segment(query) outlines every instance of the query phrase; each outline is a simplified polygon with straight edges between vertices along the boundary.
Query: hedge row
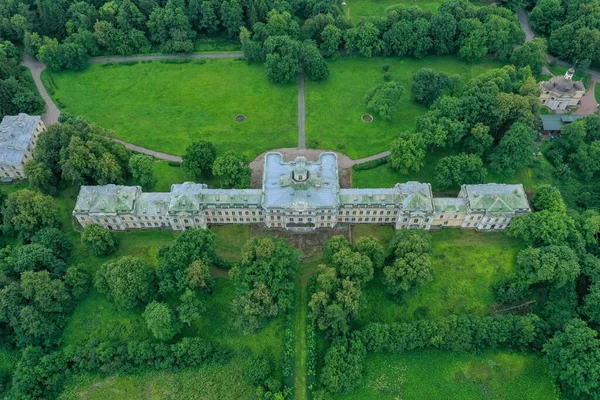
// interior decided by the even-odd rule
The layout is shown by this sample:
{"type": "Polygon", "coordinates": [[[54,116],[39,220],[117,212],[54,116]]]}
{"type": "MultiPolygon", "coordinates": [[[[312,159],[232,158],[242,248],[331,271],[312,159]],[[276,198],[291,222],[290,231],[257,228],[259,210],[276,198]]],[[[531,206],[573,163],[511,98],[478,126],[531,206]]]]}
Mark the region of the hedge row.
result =
{"type": "Polygon", "coordinates": [[[354,165],[352,167],[354,171],[361,171],[373,169],[386,164],[388,163],[388,156],[381,158],[354,165]]]}
{"type": "Polygon", "coordinates": [[[184,338],[180,342],[173,344],[146,341],[140,342],[102,342],[90,343],[85,346],[70,346],[46,355],[40,347],[28,347],[23,353],[14,373],[9,399],[54,399],[60,394],[65,379],[71,374],[85,372],[99,372],[109,373],[121,372],[128,373],[145,369],[175,370],[180,368],[195,367],[211,361],[223,362],[229,359],[229,353],[214,347],[210,342],[197,338],[184,338]]]}

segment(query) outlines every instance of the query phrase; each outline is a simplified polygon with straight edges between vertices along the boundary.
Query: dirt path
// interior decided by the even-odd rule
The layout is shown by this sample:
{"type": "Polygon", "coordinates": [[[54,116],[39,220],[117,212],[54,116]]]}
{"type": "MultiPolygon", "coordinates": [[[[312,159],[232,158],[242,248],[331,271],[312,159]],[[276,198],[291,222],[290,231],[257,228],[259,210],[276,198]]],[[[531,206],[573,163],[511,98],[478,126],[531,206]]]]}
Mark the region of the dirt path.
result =
{"type": "Polygon", "coordinates": [[[304,75],[301,73],[298,80],[298,149],[306,149],[305,126],[305,92],[304,75]]]}
{"type": "Polygon", "coordinates": [[[192,54],[179,54],[165,55],[143,56],[128,56],[106,57],[95,57],[90,59],[89,62],[93,64],[102,63],[117,63],[135,61],[157,61],[167,59],[222,59],[243,58],[244,56],[242,52],[226,52],[224,53],[214,53],[192,54]]]}
{"type": "Polygon", "coordinates": [[[526,37],[525,41],[528,42],[534,39],[535,35],[534,31],[529,22],[528,17],[525,11],[521,9],[517,10],[517,14],[519,21],[521,27],[525,33],[526,37]]]}
{"type": "Polygon", "coordinates": [[[28,55],[25,55],[22,63],[21,64],[29,69],[30,71],[37,89],[44,101],[46,106],[46,112],[41,116],[43,121],[46,126],[57,123],[60,116],[60,111],[51,98],[41,80],[41,74],[47,68],[44,64],[28,55]]]}

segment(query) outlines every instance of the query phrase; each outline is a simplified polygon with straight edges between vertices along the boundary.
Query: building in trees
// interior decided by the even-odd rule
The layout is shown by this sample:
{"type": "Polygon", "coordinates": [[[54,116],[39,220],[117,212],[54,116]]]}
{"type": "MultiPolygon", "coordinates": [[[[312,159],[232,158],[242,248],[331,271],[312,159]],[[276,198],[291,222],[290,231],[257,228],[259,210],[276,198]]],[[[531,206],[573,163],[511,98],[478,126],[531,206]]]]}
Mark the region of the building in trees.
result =
{"type": "Polygon", "coordinates": [[[45,126],[40,116],[32,116],[22,113],[15,116],[5,116],[0,124],[0,170],[2,178],[7,180],[18,179],[25,178],[24,165],[33,158],[33,152],[37,142],[39,134],[45,130],[45,126]]]}
{"type": "Polygon", "coordinates": [[[569,115],[553,114],[541,114],[540,118],[542,122],[542,128],[541,133],[544,134],[556,135],[561,133],[562,129],[569,124],[579,119],[585,118],[585,115],[579,115],[573,114],[569,115]]]}
{"type": "Polygon", "coordinates": [[[262,189],[210,189],[207,185],[193,183],[173,184],[170,193],[143,193],[141,188],[111,185],[99,186],[82,186],[73,214],[82,226],[94,223],[112,230],[121,230],[141,228],[161,228],[184,230],[191,227],[202,228],[215,224],[264,224],[270,228],[282,228],[293,231],[306,231],[334,226],[338,223],[392,225],[397,229],[428,229],[446,226],[487,230],[502,230],[508,226],[513,216],[530,212],[530,207],[522,185],[491,184],[463,185],[457,198],[433,198],[430,184],[415,182],[398,183],[392,188],[370,189],[341,189],[339,185],[337,158],[336,154],[327,152],[320,155],[317,161],[308,161],[303,156],[287,163],[280,153],[268,153],[265,157],[262,189]]]}
{"type": "Polygon", "coordinates": [[[564,76],[555,76],[549,81],[541,82],[540,85],[542,90],[541,93],[540,98],[543,105],[554,111],[564,111],[568,108],[578,106],[586,92],[583,83],[580,81],[573,81],[574,69],[570,68],[565,74],[564,76]]]}

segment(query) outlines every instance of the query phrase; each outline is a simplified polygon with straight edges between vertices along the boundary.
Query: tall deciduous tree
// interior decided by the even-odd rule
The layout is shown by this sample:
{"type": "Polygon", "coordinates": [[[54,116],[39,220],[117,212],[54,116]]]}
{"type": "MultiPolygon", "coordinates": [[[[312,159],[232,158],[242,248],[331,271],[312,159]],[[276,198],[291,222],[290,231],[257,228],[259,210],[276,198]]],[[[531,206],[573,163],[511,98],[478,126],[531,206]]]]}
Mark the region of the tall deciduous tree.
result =
{"type": "Polygon", "coordinates": [[[527,166],[532,160],[535,149],[534,141],[535,139],[535,133],[532,129],[525,125],[520,123],[515,123],[503,137],[498,145],[491,154],[490,159],[490,168],[498,173],[513,174],[518,170],[527,166]]]}
{"type": "Polygon", "coordinates": [[[435,182],[442,188],[448,188],[454,186],[459,186],[463,184],[474,184],[483,183],[487,172],[480,157],[475,154],[466,154],[462,153],[455,156],[448,156],[439,160],[435,168],[435,182]]]}
{"type": "Polygon", "coordinates": [[[131,156],[129,160],[129,170],[133,177],[135,181],[145,188],[149,188],[156,184],[158,179],[154,171],[154,159],[148,155],[140,154],[136,154],[131,156]]]}
{"type": "Polygon", "coordinates": [[[248,160],[246,156],[232,151],[228,151],[222,155],[218,156],[215,161],[213,167],[213,174],[220,179],[224,186],[236,188],[246,188],[250,186],[252,172],[248,165],[248,160]]]}
{"type": "Polygon", "coordinates": [[[95,256],[106,256],[115,252],[118,244],[116,237],[107,229],[97,224],[88,224],[85,229],[81,237],[82,242],[95,256]]]}
{"type": "Polygon", "coordinates": [[[130,309],[148,303],[153,300],[157,292],[154,268],[142,260],[130,256],[126,256],[119,259],[109,261],[103,264],[96,275],[95,282],[95,286],[98,291],[105,294],[108,298],[112,300],[120,307],[126,309],[130,309]]]}
{"type": "Polygon", "coordinates": [[[186,152],[182,157],[183,161],[182,166],[188,174],[197,178],[201,176],[207,176],[211,174],[217,154],[215,146],[211,143],[207,141],[199,141],[193,143],[187,147],[186,152]]]}
{"type": "Polygon", "coordinates": [[[174,0],[169,0],[164,8],[155,8],[150,15],[147,25],[153,41],[161,45],[163,51],[167,53],[175,53],[180,52],[189,53],[193,52],[194,46],[193,41],[195,34],[191,27],[187,18],[180,4],[174,0]]]}
{"type": "Polygon", "coordinates": [[[389,81],[372,88],[365,96],[364,101],[369,109],[371,109],[385,119],[390,120],[398,110],[397,105],[403,93],[403,87],[394,81],[389,81]]]}
{"type": "Polygon", "coordinates": [[[147,305],[143,315],[147,325],[154,337],[160,340],[171,340],[181,329],[182,325],[169,305],[155,301],[147,305]]]}
{"type": "Polygon", "coordinates": [[[451,87],[452,83],[449,77],[445,73],[441,72],[437,73],[432,68],[423,68],[412,76],[411,91],[411,95],[413,100],[430,106],[432,104],[438,99],[444,90],[451,87]]]}
{"type": "Polygon", "coordinates": [[[390,149],[389,163],[392,168],[403,174],[408,174],[410,171],[417,172],[423,167],[426,150],[425,140],[420,133],[406,132],[401,133],[391,144],[390,149]]]}
{"type": "Polygon", "coordinates": [[[548,185],[543,185],[537,189],[534,197],[532,203],[536,210],[540,211],[542,210],[546,210],[554,212],[566,213],[566,206],[564,202],[561,194],[558,188],[548,185]]]}
{"type": "Polygon", "coordinates": [[[30,190],[25,189],[10,193],[5,201],[2,211],[3,221],[3,229],[5,233],[17,233],[21,238],[28,239],[34,235],[38,230],[48,227],[59,227],[59,221],[58,217],[59,213],[55,203],[52,197],[30,190]]]}

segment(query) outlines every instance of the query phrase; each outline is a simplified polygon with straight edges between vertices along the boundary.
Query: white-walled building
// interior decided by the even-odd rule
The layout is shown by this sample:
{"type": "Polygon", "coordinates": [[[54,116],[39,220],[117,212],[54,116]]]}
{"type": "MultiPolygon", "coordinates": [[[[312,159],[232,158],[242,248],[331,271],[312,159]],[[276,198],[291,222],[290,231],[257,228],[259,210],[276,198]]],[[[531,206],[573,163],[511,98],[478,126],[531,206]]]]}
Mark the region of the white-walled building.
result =
{"type": "Polygon", "coordinates": [[[45,130],[45,126],[40,116],[32,116],[22,113],[16,116],[5,116],[0,124],[0,173],[2,178],[7,179],[23,179],[25,176],[24,165],[33,158],[33,152],[38,140],[39,134],[45,130]]]}
{"type": "Polygon", "coordinates": [[[173,184],[170,193],[142,193],[142,188],[112,185],[98,186],[82,186],[73,214],[82,226],[95,223],[112,230],[155,228],[183,230],[189,227],[205,228],[209,225],[232,224],[258,224],[294,231],[306,231],[334,226],[338,223],[392,225],[397,229],[429,229],[447,226],[483,230],[502,230],[508,226],[513,216],[530,212],[530,206],[522,185],[491,184],[463,185],[457,198],[433,198],[430,184],[415,182],[398,183],[393,188],[371,189],[340,189],[336,153],[322,153],[317,161],[311,162],[300,156],[294,162],[285,162],[280,153],[268,153],[265,157],[262,189],[210,189],[204,184],[189,183],[173,184]]]}

